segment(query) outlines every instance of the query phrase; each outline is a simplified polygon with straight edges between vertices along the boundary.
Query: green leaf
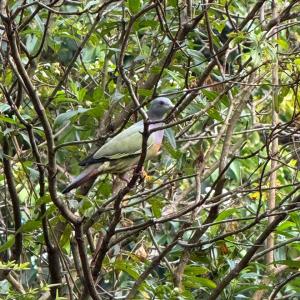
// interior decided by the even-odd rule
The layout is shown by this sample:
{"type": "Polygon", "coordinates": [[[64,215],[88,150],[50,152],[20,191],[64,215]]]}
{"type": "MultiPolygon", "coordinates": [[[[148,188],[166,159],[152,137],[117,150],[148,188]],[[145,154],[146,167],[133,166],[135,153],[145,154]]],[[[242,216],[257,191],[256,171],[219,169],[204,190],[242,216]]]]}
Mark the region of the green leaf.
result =
{"type": "Polygon", "coordinates": [[[212,24],[214,28],[215,29],[220,33],[221,33],[225,26],[226,22],[226,20],[222,20],[218,19],[219,20],[214,20],[216,21],[212,22],[212,24]]]}
{"type": "Polygon", "coordinates": [[[207,100],[212,101],[218,96],[218,93],[214,91],[207,90],[203,89],[205,90],[202,90],[202,92],[205,96],[207,99],[207,100]]]}
{"type": "Polygon", "coordinates": [[[203,275],[203,274],[207,274],[209,271],[206,267],[195,265],[187,265],[184,270],[184,274],[192,276],[203,275]]]}
{"type": "Polygon", "coordinates": [[[289,214],[291,215],[290,216],[293,221],[294,221],[297,226],[297,227],[300,232],[300,217],[298,213],[294,212],[293,212],[289,214]]]}
{"type": "Polygon", "coordinates": [[[235,208],[230,208],[226,210],[225,210],[220,213],[219,214],[215,221],[217,222],[220,221],[224,220],[230,216],[231,218],[237,211],[237,209],[235,208]]]}
{"type": "Polygon", "coordinates": [[[31,232],[38,229],[41,229],[42,223],[41,221],[37,220],[29,220],[18,229],[18,232],[21,232],[26,233],[31,232]]]}
{"type": "Polygon", "coordinates": [[[4,136],[9,135],[7,134],[13,133],[17,130],[14,129],[16,128],[8,127],[2,132],[4,136]]]}
{"type": "Polygon", "coordinates": [[[85,112],[89,110],[89,109],[84,108],[80,108],[77,110],[71,110],[61,114],[58,116],[57,117],[54,122],[54,127],[58,127],[65,123],[67,121],[76,116],[85,112]]]}
{"type": "Polygon", "coordinates": [[[294,63],[299,71],[300,69],[300,58],[296,58],[295,60],[294,58],[294,63]]]}
{"type": "Polygon", "coordinates": [[[147,201],[151,204],[152,211],[154,216],[157,218],[161,217],[161,213],[162,209],[164,206],[164,198],[158,197],[154,197],[147,201]]]}
{"type": "Polygon", "coordinates": [[[112,187],[111,183],[104,181],[102,181],[101,184],[98,185],[98,190],[96,191],[99,191],[103,196],[108,197],[111,195],[112,191],[112,187]]]}
{"type": "Polygon", "coordinates": [[[296,58],[295,60],[294,58],[294,64],[298,65],[299,67],[300,65],[300,58],[296,58]]]}
{"type": "Polygon", "coordinates": [[[18,271],[25,270],[29,270],[30,268],[30,264],[29,262],[21,263],[17,263],[13,261],[9,261],[7,262],[0,262],[0,270],[7,269],[18,271]]]}
{"type": "Polygon", "coordinates": [[[232,42],[232,44],[237,45],[242,42],[247,38],[247,35],[243,32],[237,32],[233,31],[227,34],[228,37],[233,39],[232,42]]]}
{"type": "Polygon", "coordinates": [[[184,285],[185,287],[194,288],[208,287],[208,288],[212,289],[216,288],[217,285],[211,280],[207,278],[192,276],[190,276],[184,275],[184,281],[183,279],[184,285]]]}
{"type": "Polygon", "coordinates": [[[212,108],[208,110],[208,115],[212,118],[218,121],[222,122],[223,120],[222,116],[220,114],[215,108],[212,108]]]}
{"type": "Polygon", "coordinates": [[[30,178],[33,180],[38,180],[40,174],[39,171],[36,170],[30,167],[27,167],[27,169],[29,172],[30,178]]]}
{"type": "Polygon", "coordinates": [[[0,246],[0,252],[3,252],[10,248],[14,245],[15,241],[15,236],[11,235],[8,239],[7,242],[0,246]]]}
{"type": "Polygon", "coordinates": [[[77,95],[79,103],[80,102],[81,102],[83,101],[85,96],[87,92],[87,89],[85,88],[81,88],[78,93],[77,95]]]}
{"type": "Polygon", "coordinates": [[[284,39],[278,39],[277,42],[280,47],[285,50],[287,50],[289,47],[289,43],[284,39]]]}
{"type": "Polygon", "coordinates": [[[295,223],[287,220],[285,221],[283,221],[276,229],[276,231],[284,231],[289,228],[291,227],[295,227],[295,223]]]}
{"type": "Polygon", "coordinates": [[[8,117],[2,116],[0,116],[0,121],[3,121],[10,124],[17,124],[17,122],[13,119],[8,117]]]}
{"type": "Polygon", "coordinates": [[[65,248],[66,245],[70,243],[70,239],[72,231],[72,226],[71,228],[70,224],[66,224],[68,225],[66,226],[59,242],[60,247],[65,248]]]}
{"type": "Polygon", "coordinates": [[[142,1],[140,0],[128,0],[128,5],[129,9],[132,14],[135,14],[139,12],[142,6],[142,1]]]}
{"type": "Polygon", "coordinates": [[[171,144],[168,142],[164,142],[163,145],[164,145],[164,149],[171,155],[171,157],[177,160],[181,157],[181,152],[173,148],[171,144]]]}
{"type": "Polygon", "coordinates": [[[157,66],[153,66],[150,70],[150,73],[155,74],[160,74],[161,70],[161,67],[157,66]]]}
{"type": "Polygon", "coordinates": [[[45,195],[39,198],[36,202],[36,206],[38,206],[42,204],[50,203],[51,202],[51,198],[49,194],[45,194],[45,195]]]}
{"type": "Polygon", "coordinates": [[[232,162],[229,169],[232,174],[233,172],[233,176],[229,176],[232,177],[234,177],[232,178],[238,181],[240,180],[240,165],[239,161],[236,160],[232,162]]]}
{"type": "Polygon", "coordinates": [[[140,96],[148,97],[152,95],[152,90],[146,89],[139,89],[138,91],[140,96]]]}
{"type": "Polygon", "coordinates": [[[284,265],[286,265],[291,268],[296,269],[300,268],[300,261],[292,260],[279,260],[272,263],[275,265],[279,264],[284,265]]]}
{"type": "Polygon", "coordinates": [[[26,41],[26,48],[29,53],[33,54],[35,51],[35,50],[38,46],[38,39],[36,35],[28,35],[26,41]]]}
{"type": "Polygon", "coordinates": [[[71,98],[67,96],[66,97],[66,93],[62,91],[58,91],[55,96],[54,100],[53,101],[57,104],[59,104],[65,102],[76,102],[77,104],[77,99],[71,98]]]}
{"type": "Polygon", "coordinates": [[[117,88],[112,96],[112,100],[113,102],[117,102],[124,98],[124,94],[122,94],[117,88]]]}
{"type": "Polygon", "coordinates": [[[35,9],[33,6],[30,6],[29,8],[34,17],[35,21],[38,26],[38,28],[40,32],[44,32],[44,26],[43,21],[42,21],[40,16],[38,15],[40,14],[36,14],[35,9]]]}
{"type": "Polygon", "coordinates": [[[102,100],[104,97],[104,92],[102,88],[100,87],[96,87],[93,91],[92,97],[93,101],[102,101],[102,100]]]}
{"type": "Polygon", "coordinates": [[[285,86],[281,88],[280,89],[278,96],[281,100],[282,101],[284,97],[286,97],[291,89],[290,87],[285,86]]]}
{"type": "Polygon", "coordinates": [[[175,136],[174,131],[173,132],[172,128],[167,128],[164,132],[165,135],[171,146],[175,149],[177,148],[175,136]]]}
{"type": "Polygon", "coordinates": [[[178,0],[168,0],[168,4],[173,7],[176,8],[178,5],[178,0]]]}
{"type": "Polygon", "coordinates": [[[222,104],[223,104],[227,107],[229,107],[230,103],[230,102],[227,95],[223,95],[221,98],[221,100],[222,104]]]}
{"type": "Polygon", "coordinates": [[[10,110],[10,106],[8,104],[0,102],[0,112],[2,112],[2,113],[10,110]]]}
{"type": "Polygon", "coordinates": [[[139,278],[139,274],[135,269],[135,268],[134,264],[128,261],[117,259],[114,265],[114,267],[116,270],[120,270],[126,273],[131,276],[135,280],[139,278]]]}
{"type": "Polygon", "coordinates": [[[84,10],[87,10],[100,3],[99,2],[98,0],[91,0],[93,1],[88,1],[84,8],[84,10]]]}
{"type": "Polygon", "coordinates": [[[27,143],[30,147],[30,140],[27,134],[20,132],[20,134],[22,137],[25,143],[27,143]]]}

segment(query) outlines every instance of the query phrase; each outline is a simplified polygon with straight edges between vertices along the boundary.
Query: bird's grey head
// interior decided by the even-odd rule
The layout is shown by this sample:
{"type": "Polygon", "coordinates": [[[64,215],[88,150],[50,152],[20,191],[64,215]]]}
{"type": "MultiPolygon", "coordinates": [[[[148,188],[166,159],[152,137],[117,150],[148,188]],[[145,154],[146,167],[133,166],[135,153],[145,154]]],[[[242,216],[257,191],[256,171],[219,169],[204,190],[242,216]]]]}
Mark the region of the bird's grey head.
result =
{"type": "Polygon", "coordinates": [[[167,112],[174,108],[174,104],[171,102],[169,98],[163,97],[158,97],[151,102],[150,107],[150,108],[147,113],[150,120],[161,120],[165,114],[167,112]]]}

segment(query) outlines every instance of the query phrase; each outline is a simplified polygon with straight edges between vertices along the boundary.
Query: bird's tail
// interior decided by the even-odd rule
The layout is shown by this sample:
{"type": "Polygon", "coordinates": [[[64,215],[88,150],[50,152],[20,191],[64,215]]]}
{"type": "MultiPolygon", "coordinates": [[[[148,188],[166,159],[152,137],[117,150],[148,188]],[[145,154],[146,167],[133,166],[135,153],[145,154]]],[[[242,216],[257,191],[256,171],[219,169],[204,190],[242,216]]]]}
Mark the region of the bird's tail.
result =
{"type": "Polygon", "coordinates": [[[69,192],[73,189],[78,187],[85,183],[94,177],[98,176],[100,172],[98,170],[98,165],[91,165],[88,167],[79,175],[61,192],[64,194],[65,194],[69,192]]]}

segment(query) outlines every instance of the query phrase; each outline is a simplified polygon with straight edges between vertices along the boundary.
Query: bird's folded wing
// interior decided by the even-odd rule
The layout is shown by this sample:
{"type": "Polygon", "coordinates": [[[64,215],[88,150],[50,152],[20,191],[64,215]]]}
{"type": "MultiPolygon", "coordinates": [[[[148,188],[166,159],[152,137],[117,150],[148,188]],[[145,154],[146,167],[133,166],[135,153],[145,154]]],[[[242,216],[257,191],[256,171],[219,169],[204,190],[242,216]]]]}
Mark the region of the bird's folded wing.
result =
{"type": "MultiPolygon", "coordinates": [[[[94,154],[92,158],[96,160],[104,158],[109,160],[113,160],[137,155],[141,153],[142,148],[143,134],[142,136],[143,128],[143,122],[138,122],[111,139],[98,150],[94,154]]],[[[147,143],[148,149],[154,142],[153,137],[151,134],[148,139],[147,143]]]]}

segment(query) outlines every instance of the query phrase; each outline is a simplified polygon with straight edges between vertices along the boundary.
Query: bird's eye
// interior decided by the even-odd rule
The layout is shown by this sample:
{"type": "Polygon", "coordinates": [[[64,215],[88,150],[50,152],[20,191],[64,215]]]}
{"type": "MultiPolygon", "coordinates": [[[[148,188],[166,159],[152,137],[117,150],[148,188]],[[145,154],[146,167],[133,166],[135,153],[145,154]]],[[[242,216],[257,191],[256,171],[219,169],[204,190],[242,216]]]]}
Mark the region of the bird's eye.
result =
{"type": "Polygon", "coordinates": [[[160,105],[164,105],[164,102],[162,101],[159,102],[160,105]]]}

